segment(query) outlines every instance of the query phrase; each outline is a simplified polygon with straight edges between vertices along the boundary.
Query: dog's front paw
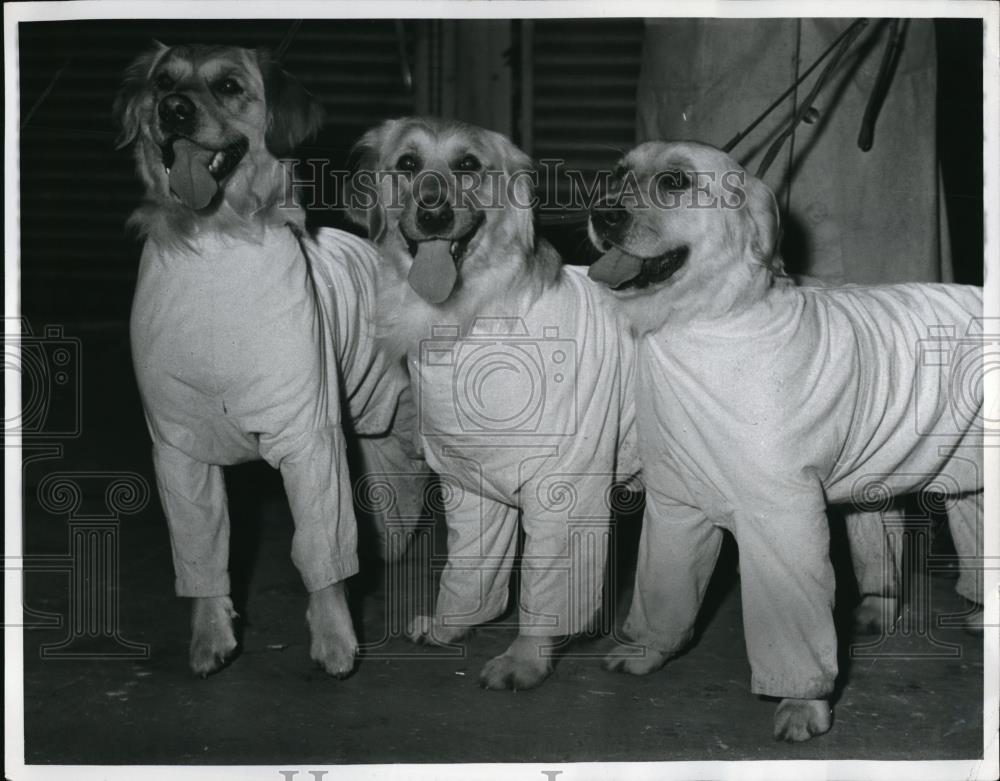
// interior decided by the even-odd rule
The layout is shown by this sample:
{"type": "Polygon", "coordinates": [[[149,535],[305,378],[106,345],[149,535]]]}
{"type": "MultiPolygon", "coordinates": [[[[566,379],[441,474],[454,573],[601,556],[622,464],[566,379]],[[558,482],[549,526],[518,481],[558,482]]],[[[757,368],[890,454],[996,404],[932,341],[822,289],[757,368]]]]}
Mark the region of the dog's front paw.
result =
{"type": "Polygon", "coordinates": [[[634,644],[617,644],[603,659],[602,666],[607,671],[627,673],[633,675],[646,675],[659,669],[665,665],[668,659],[666,654],[648,647],[634,644]]]}
{"type": "Polygon", "coordinates": [[[229,661],[237,647],[233,626],[233,621],[237,616],[229,596],[221,597],[197,597],[192,600],[192,635],[189,650],[189,664],[194,673],[204,678],[222,668],[229,661]]]}
{"type": "Polygon", "coordinates": [[[791,742],[801,742],[825,733],[832,727],[832,709],[827,701],[822,699],[803,699],[785,698],[778,704],[774,719],[774,738],[791,742]]]}
{"type": "Polygon", "coordinates": [[[464,638],[470,632],[470,627],[460,626],[445,626],[440,620],[424,615],[417,615],[409,623],[406,630],[407,639],[416,644],[443,645],[454,643],[464,638]]]}
{"type": "Polygon", "coordinates": [[[853,612],[853,630],[856,635],[881,635],[890,627],[897,617],[897,598],[866,595],[853,612]]]}
{"type": "Polygon", "coordinates": [[[553,669],[551,653],[553,638],[519,636],[504,653],[492,659],[485,664],[479,676],[480,685],[485,689],[500,690],[504,689],[519,690],[531,689],[541,684],[549,675],[553,669]]]}
{"type": "Polygon", "coordinates": [[[316,662],[329,674],[337,678],[345,678],[353,671],[358,648],[357,640],[347,602],[344,582],[339,582],[310,594],[308,607],[306,616],[311,635],[310,657],[316,662]]]}

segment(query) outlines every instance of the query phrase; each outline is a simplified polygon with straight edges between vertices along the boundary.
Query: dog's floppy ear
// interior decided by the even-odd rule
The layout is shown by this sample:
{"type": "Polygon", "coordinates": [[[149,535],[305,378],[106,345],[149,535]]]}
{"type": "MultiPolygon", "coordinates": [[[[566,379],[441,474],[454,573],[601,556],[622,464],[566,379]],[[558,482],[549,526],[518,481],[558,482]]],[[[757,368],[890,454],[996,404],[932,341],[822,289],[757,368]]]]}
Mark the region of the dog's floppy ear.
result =
{"type": "Polygon", "coordinates": [[[534,232],[534,217],[536,172],[531,158],[504,136],[497,133],[492,133],[497,150],[502,161],[507,183],[506,202],[504,206],[513,212],[512,218],[517,224],[517,237],[522,247],[529,249],[535,249],[534,232]]]}
{"type": "Polygon", "coordinates": [[[534,216],[535,184],[535,170],[531,159],[519,151],[519,157],[514,161],[515,165],[509,176],[513,178],[512,194],[514,201],[513,206],[518,224],[518,237],[524,247],[533,249],[535,245],[534,216]]]}
{"type": "Polygon", "coordinates": [[[147,90],[149,77],[156,65],[170,48],[155,40],[153,47],[137,57],[125,70],[121,87],[114,101],[113,114],[121,132],[116,141],[116,148],[120,149],[129,145],[135,141],[140,131],[142,119],[139,115],[140,105],[147,90]]]}
{"type": "Polygon", "coordinates": [[[770,188],[760,180],[747,175],[746,190],[748,199],[747,207],[750,226],[749,239],[749,250],[756,260],[774,270],[773,260],[776,254],[780,233],[780,218],[776,199],[770,188]]]}
{"type": "Polygon", "coordinates": [[[349,155],[347,165],[349,174],[344,187],[344,203],[347,215],[351,221],[367,230],[369,239],[377,243],[382,239],[386,228],[384,209],[378,184],[378,162],[384,136],[391,124],[390,121],[368,130],[354,146],[349,155]]]}
{"type": "Polygon", "coordinates": [[[267,50],[257,50],[257,62],[262,76],[267,113],[267,127],[265,135],[265,143],[269,151],[276,156],[290,153],[301,143],[317,134],[323,125],[323,108],[314,96],[305,89],[299,81],[282,69],[267,50]]]}

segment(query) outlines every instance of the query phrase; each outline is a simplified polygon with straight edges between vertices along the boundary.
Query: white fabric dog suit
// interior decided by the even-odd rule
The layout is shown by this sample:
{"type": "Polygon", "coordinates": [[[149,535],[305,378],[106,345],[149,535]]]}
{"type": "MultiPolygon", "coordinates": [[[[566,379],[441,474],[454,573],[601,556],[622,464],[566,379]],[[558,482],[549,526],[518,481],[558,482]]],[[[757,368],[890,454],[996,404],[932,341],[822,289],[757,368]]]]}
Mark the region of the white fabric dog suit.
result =
{"type": "MultiPolygon", "coordinates": [[[[624,630],[636,641],[670,655],[687,643],[719,550],[722,526],[733,533],[738,541],[745,632],[755,694],[816,699],[831,694],[837,673],[837,645],[832,616],[834,577],[830,560],[826,502],[866,501],[925,488],[952,495],[947,508],[958,553],[964,556],[982,555],[981,389],[974,390],[982,339],[966,335],[982,313],[982,293],[978,288],[929,284],[827,289],[774,288],[761,303],[722,318],[667,326],[641,340],[637,386],[639,439],[648,495],[634,600],[624,630]],[[964,363],[970,383],[957,386],[964,363]]],[[[981,601],[981,571],[963,570],[957,590],[972,600],[981,601]]]]}
{"type": "Polygon", "coordinates": [[[634,346],[627,323],[617,314],[615,302],[603,288],[585,279],[579,268],[565,267],[562,279],[516,318],[479,318],[469,335],[458,339],[458,329],[441,329],[411,357],[417,389],[421,434],[429,464],[442,476],[448,532],[448,561],[441,578],[435,614],[446,626],[473,626],[502,614],[507,604],[509,578],[515,554],[520,507],[525,533],[521,575],[520,633],[538,636],[572,635],[587,628],[600,605],[611,511],[608,492],[616,477],[627,478],[637,472],[632,389],[634,346]]]}
{"type": "Polygon", "coordinates": [[[281,471],[295,524],[292,557],[309,591],[317,590],[357,572],[356,527],[341,419],[341,382],[356,432],[381,436],[377,445],[364,447],[366,457],[379,463],[373,468],[402,471],[413,466],[398,438],[386,435],[409,379],[401,362],[389,364],[375,349],[369,322],[379,255],[369,243],[340,231],[322,230],[315,240],[302,239],[288,226],[263,229],[257,240],[196,237],[189,249],[145,243],[131,317],[132,357],[151,435],[158,486],[170,528],[178,595],[196,597],[228,595],[228,516],[222,466],[262,458],[281,471]]]}

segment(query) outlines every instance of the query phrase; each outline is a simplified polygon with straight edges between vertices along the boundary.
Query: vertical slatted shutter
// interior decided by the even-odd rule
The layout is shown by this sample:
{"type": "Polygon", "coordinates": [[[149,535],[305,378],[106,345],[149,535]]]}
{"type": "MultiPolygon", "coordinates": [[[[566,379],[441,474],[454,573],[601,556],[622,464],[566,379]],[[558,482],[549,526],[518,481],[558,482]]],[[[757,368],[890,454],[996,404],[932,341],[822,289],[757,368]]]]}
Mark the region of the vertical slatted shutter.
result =
{"type": "MultiPolygon", "coordinates": [[[[609,169],[622,152],[635,144],[636,95],[644,25],[641,19],[536,20],[521,29],[521,104],[522,108],[521,141],[536,160],[563,160],[566,169],[582,171],[589,186],[597,171],[609,169]]],[[[546,233],[570,262],[586,262],[584,233],[577,228],[547,228],[546,233]]],[[[567,178],[561,177],[554,180],[557,190],[542,193],[546,202],[568,203],[570,195],[567,178]]]]}

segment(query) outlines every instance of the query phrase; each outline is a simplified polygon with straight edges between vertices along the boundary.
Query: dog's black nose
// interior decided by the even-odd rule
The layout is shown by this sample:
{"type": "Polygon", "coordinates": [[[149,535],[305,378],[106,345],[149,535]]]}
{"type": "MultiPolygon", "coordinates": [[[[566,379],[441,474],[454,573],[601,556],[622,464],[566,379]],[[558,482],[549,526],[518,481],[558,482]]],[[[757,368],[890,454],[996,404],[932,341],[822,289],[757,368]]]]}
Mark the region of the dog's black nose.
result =
{"type": "Polygon", "coordinates": [[[619,204],[603,204],[592,208],[590,218],[595,229],[611,229],[616,227],[623,223],[627,217],[627,213],[624,207],[619,204]]]}
{"type": "Polygon", "coordinates": [[[446,202],[444,204],[433,208],[429,208],[422,206],[418,206],[417,213],[417,218],[420,228],[427,234],[435,234],[448,230],[453,225],[454,219],[454,213],[450,204],[446,202]]]}
{"type": "Polygon", "coordinates": [[[166,131],[188,133],[193,132],[196,112],[195,104],[188,98],[182,95],[174,93],[163,98],[158,105],[158,112],[162,126],[166,131]]]}

